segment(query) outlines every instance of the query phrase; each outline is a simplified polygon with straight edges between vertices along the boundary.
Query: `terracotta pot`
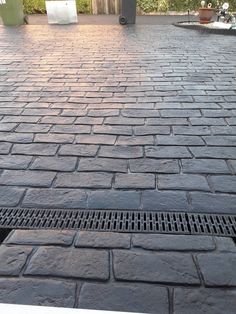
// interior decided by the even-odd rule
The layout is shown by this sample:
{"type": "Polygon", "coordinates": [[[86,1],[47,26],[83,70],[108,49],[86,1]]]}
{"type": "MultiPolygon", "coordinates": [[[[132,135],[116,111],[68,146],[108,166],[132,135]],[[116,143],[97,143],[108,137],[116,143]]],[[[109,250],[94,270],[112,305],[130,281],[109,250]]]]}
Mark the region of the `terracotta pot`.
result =
{"type": "Polygon", "coordinates": [[[200,24],[205,24],[210,23],[211,20],[214,14],[214,9],[212,8],[199,8],[199,20],[200,24]]]}

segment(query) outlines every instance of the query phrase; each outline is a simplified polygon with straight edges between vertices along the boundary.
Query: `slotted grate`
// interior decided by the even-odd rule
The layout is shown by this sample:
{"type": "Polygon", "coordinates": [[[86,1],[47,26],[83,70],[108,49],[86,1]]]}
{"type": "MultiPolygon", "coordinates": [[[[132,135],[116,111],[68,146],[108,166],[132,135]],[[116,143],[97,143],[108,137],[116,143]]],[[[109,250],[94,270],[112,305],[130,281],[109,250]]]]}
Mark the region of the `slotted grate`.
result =
{"type": "Polygon", "coordinates": [[[204,214],[193,213],[189,214],[180,212],[160,212],[148,211],[94,210],[81,210],[31,209],[9,208],[0,208],[0,228],[17,229],[74,229],[79,230],[102,231],[127,232],[155,233],[190,234],[207,234],[236,237],[236,215],[204,214]]]}

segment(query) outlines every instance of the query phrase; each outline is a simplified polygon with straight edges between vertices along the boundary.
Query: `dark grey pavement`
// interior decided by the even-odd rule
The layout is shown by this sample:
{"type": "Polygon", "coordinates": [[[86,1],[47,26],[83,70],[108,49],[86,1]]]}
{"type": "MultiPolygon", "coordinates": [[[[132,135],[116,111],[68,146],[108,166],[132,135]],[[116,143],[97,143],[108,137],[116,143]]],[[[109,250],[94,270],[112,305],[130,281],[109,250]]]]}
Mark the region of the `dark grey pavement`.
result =
{"type": "MultiPolygon", "coordinates": [[[[234,38],[229,36],[209,35],[165,25],[138,25],[123,27],[116,25],[83,25],[63,26],[31,25],[18,28],[0,28],[0,207],[80,208],[122,209],[235,213],[236,207],[236,104],[236,83],[234,38]]],[[[99,233],[66,231],[13,231],[0,247],[0,302],[101,309],[165,314],[236,313],[236,280],[235,275],[236,259],[235,242],[230,238],[179,235],[99,233]]]]}
{"type": "Polygon", "coordinates": [[[236,306],[236,278],[235,274],[236,260],[236,248],[232,239],[227,238],[204,236],[187,236],[130,234],[62,231],[49,231],[43,230],[29,231],[19,230],[11,233],[0,248],[0,302],[50,306],[69,307],[157,314],[199,314],[203,313],[212,314],[234,314],[236,306]]]}
{"type": "Polygon", "coordinates": [[[170,25],[140,25],[123,27],[118,25],[81,25],[65,26],[31,25],[18,28],[0,28],[0,50],[1,56],[0,75],[0,206],[120,209],[141,209],[236,213],[236,127],[236,91],[235,52],[232,36],[204,35],[195,31],[180,29],[170,25]]]}

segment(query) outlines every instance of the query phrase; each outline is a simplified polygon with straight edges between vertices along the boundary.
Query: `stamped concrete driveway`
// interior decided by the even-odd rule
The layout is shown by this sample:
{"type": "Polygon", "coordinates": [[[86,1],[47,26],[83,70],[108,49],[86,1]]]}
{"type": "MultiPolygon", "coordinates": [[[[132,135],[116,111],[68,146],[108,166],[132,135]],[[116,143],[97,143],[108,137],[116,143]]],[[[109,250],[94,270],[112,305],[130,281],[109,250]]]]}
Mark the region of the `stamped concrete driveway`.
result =
{"type": "Polygon", "coordinates": [[[233,213],[236,209],[236,83],[234,37],[203,34],[193,31],[180,29],[170,25],[139,25],[127,27],[112,25],[52,26],[40,25],[15,28],[0,28],[0,206],[67,208],[138,209],[233,213]]]}

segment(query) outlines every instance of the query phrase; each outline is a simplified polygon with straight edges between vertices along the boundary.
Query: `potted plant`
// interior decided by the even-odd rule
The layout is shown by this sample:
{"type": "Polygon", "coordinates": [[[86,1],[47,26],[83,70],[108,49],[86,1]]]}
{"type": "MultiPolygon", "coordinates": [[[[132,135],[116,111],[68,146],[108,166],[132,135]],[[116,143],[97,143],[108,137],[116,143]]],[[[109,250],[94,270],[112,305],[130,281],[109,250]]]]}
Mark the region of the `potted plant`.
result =
{"type": "Polygon", "coordinates": [[[215,10],[212,6],[212,3],[209,1],[203,1],[205,0],[201,1],[201,8],[199,8],[199,20],[200,24],[205,24],[210,23],[213,16],[215,12],[215,10]]]}

